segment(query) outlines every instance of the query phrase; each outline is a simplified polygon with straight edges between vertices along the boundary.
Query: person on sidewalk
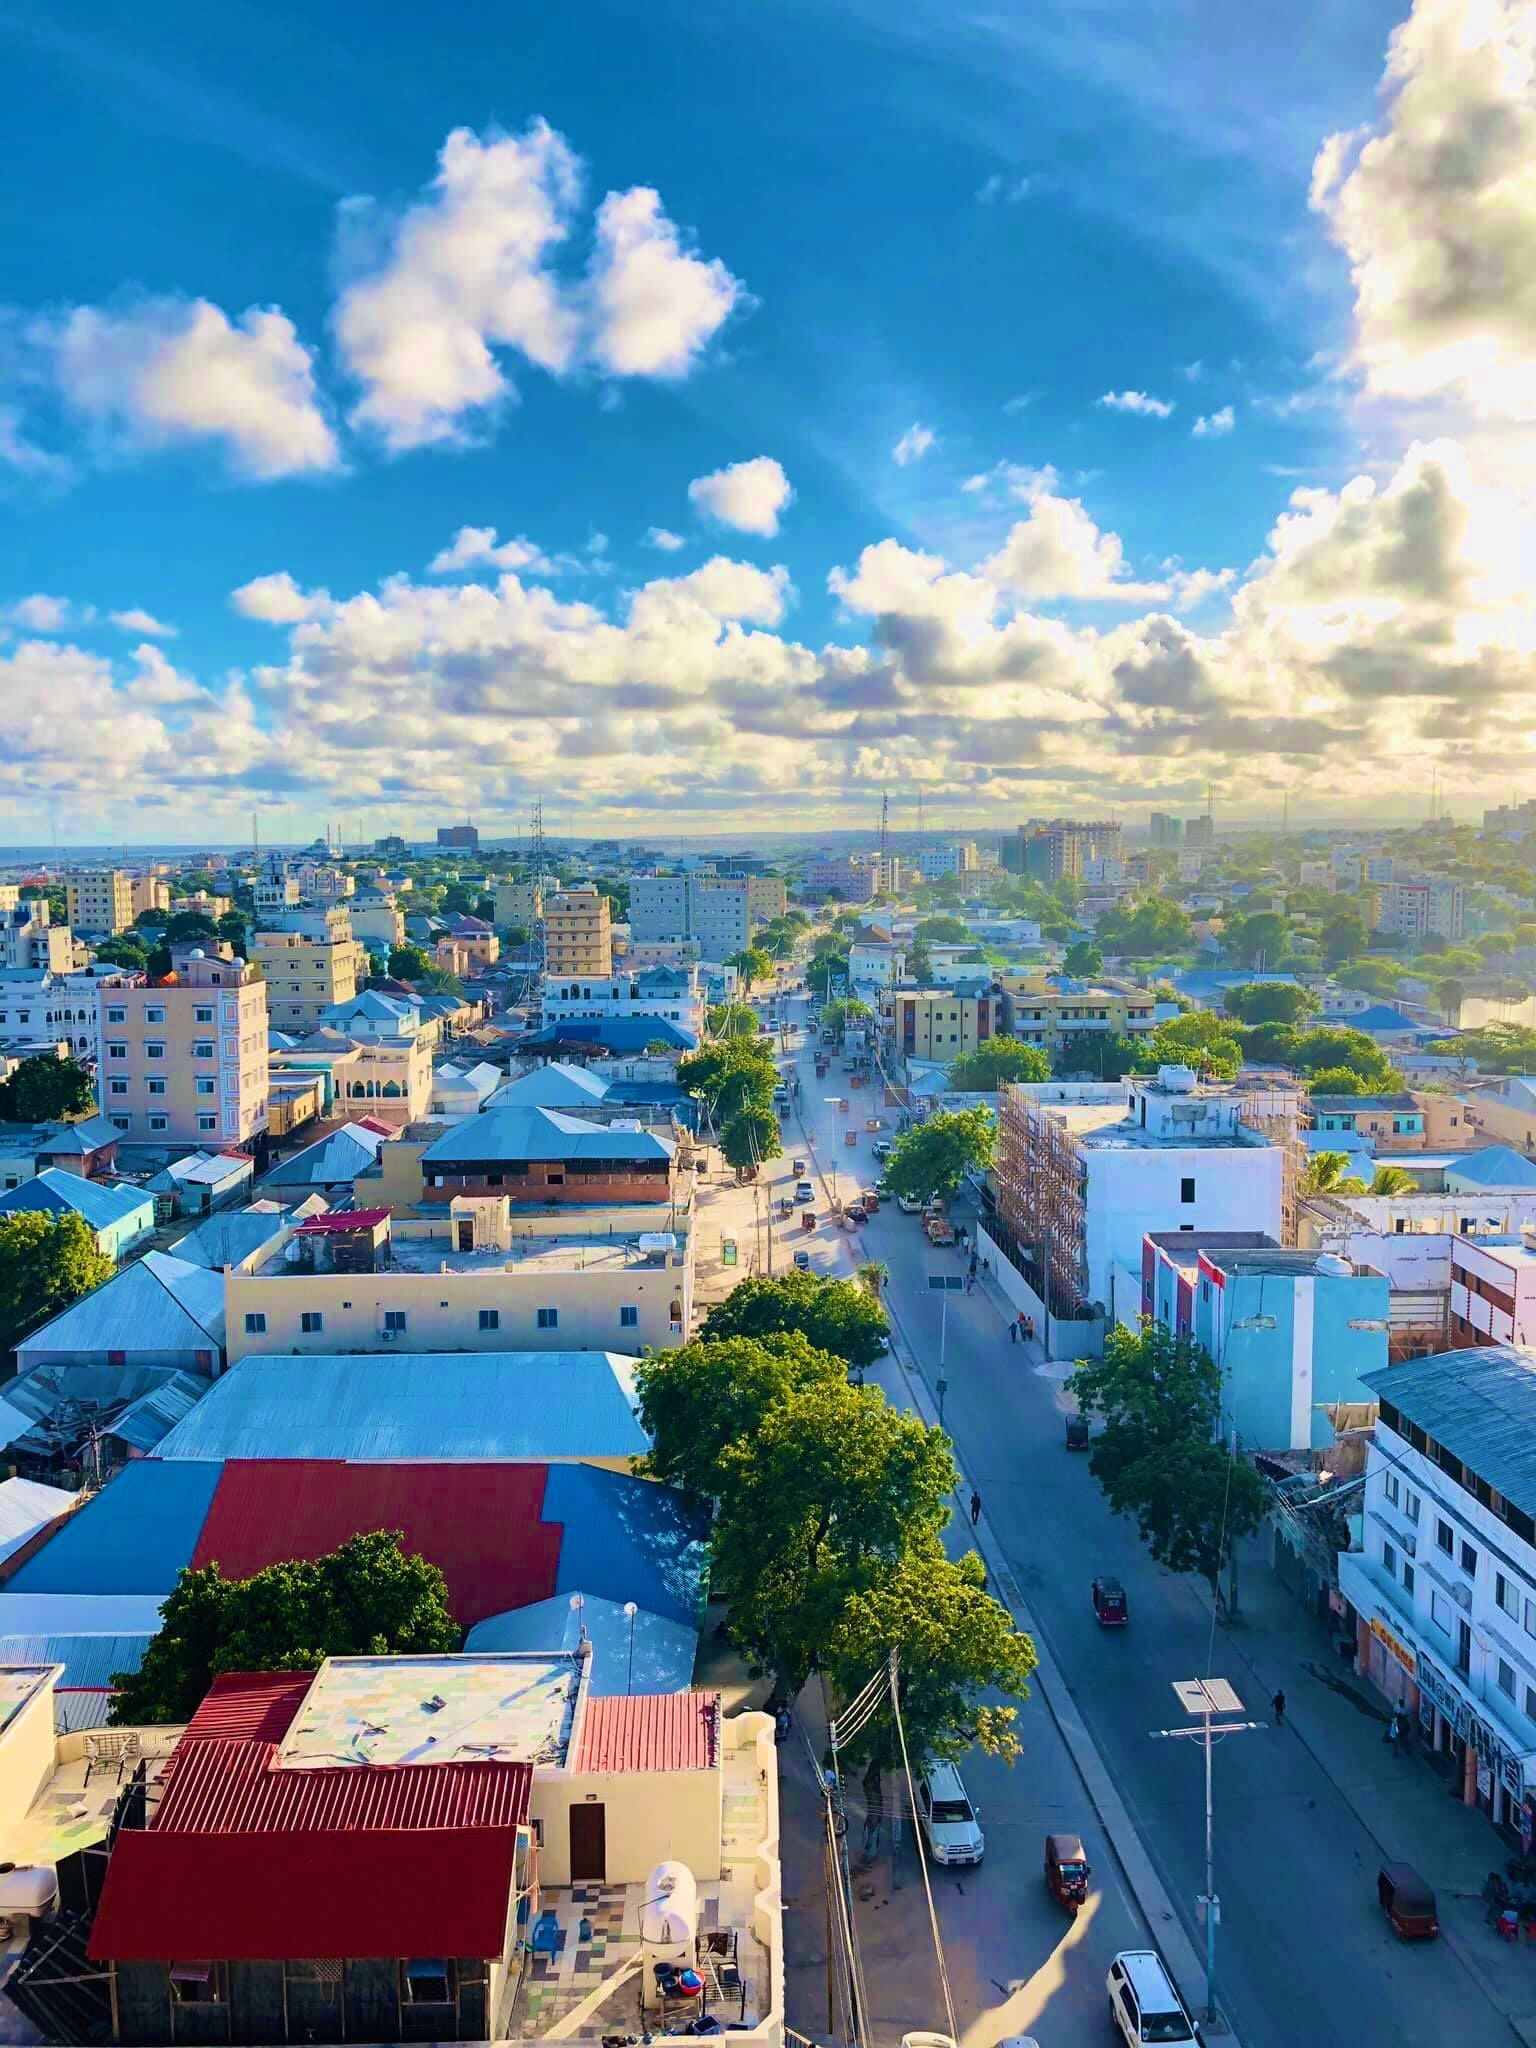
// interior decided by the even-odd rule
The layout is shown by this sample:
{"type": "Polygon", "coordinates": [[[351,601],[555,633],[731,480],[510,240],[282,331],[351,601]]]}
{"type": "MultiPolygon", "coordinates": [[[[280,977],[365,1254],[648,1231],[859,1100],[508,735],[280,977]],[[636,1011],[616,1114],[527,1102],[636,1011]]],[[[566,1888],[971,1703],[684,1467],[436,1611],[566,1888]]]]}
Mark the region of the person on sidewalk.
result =
{"type": "Polygon", "coordinates": [[[1017,1320],[1009,1322],[1009,1329],[1010,1339],[1012,1343],[1017,1344],[1019,1337],[1019,1330],[1017,1320]]]}
{"type": "Polygon", "coordinates": [[[978,1491],[973,1488],[970,1497],[970,1519],[973,1527],[978,1523],[982,1505],[981,1498],[978,1491]]]}
{"type": "Polygon", "coordinates": [[[1275,1719],[1276,1726],[1284,1726],[1286,1703],[1286,1696],[1283,1690],[1277,1690],[1273,1697],[1271,1704],[1275,1719]]]}

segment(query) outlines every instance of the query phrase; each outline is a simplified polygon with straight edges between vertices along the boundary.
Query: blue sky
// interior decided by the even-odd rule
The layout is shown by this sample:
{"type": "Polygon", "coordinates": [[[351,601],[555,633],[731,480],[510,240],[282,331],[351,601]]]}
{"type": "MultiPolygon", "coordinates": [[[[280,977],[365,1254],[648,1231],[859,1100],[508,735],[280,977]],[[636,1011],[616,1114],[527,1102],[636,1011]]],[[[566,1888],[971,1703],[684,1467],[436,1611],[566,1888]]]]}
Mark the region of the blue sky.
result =
{"type": "MultiPolygon", "coordinates": [[[[1307,189],[1324,138],[1383,121],[1382,61],[1402,7],[1039,0],[984,11],[855,0],[759,6],[470,7],[434,33],[418,9],[223,5],[190,24],[184,6],[48,10],[0,3],[9,97],[0,324],[0,658],[24,717],[4,788],[21,836],[53,809],[68,837],[109,837],[148,817],[196,832],[269,801],[310,820],[366,814],[420,824],[461,803],[494,823],[542,792],[574,829],[689,811],[701,822],[840,823],[872,782],[982,823],[1090,798],[1113,810],[1184,799],[1214,773],[1237,813],[1307,784],[1335,673],[1147,683],[1121,704],[1102,677],[1196,663],[1214,675],[1245,595],[1268,657],[1277,640],[1273,533],[1295,489],[1329,494],[1307,512],[1309,546],[1339,530],[1338,489],[1359,472],[1377,479],[1376,509],[1424,478],[1397,468],[1415,435],[1446,432],[1447,379],[1395,385],[1359,352],[1373,266],[1384,261],[1368,164],[1317,210],[1307,189]],[[49,730],[48,701],[125,722],[115,764],[84,766],[49,730]],[[469,274],[489,235],[503,269],[534,206],[538,249],[488,318],[469,274]],[[411,227],[442,228],[439,157],[457,133],[467,210],[424,257],[411,227]],[[496,532],[451,567],[429,568],[464,528],[496,532]],[[1077,566],[1041,567],[1048,542],[1077,566]]],[[[1413,756],[1467,744],[1438,683],[1383,789],[1410,788],[1413,756]]],[[[1351,587],[1350,659],[1370,594],[1351,587]]]]}

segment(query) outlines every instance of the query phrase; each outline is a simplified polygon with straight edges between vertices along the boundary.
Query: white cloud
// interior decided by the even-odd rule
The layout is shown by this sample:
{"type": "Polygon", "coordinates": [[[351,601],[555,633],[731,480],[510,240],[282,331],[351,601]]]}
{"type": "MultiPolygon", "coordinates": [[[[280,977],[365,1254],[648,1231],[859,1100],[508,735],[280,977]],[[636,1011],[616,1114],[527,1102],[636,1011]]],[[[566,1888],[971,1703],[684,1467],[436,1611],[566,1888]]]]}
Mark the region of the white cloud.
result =
{"type": "Polygon", "coordinates": [[[1180,367],[1180,374],[1188,381],[1192,383],[1201,381],[1205,373],[1205,366],[1201,360],[1197,359],[1180,367]]]}
{"type": "Polygon", "coordinates": [[[777,534],[780,514],[795,497],[784,469],[776,459],[760,455],[691,481],[688,488],[689,499],[710,518],[736,529],[769,537],[777,534]]]}
{"type": "Polygon", "coordinates": [[[1200,569],[1189,572],[1175,569],[1171,576],[1173,600],[1176,609],[1182,612],[1193,609],[1216,593],[1229,589],[1236,581],[1236,571],[1230,567],[1215,571],[1200,569]]]}
{"type": "Polygon", "coordinates": [[[451,544],[436,555],[430,565],[431,573],[443,575],[486,566],[515,571],[531,568],[544,573],[552,573],[567,564],[552,560],[535,544],[521,536],[498,544],[495,527],[477,528],[467,526],[458,530],[451,544]]]}
{"type": "Polygon", "coordinates": [[[686,544],[684,537],[668,529],[652,526],[645,535],[645,545],[664,552],[675,552],[681,550],[686,544]]]}
{"type": "Polygon", "coordinates": [[[155,299],[121,312],[78,306],[57,321],[37,323],[33,337],[51,351],[61,396],[68,407],[116,433],[126,446],[149,448],[202,439],[221,444],[237,472],[259,481],[339,468],[338,444],[316,397],[313,360],[288,319],[276,309],[249,308],[234,324],[210,302],[155,299]]]}
{"type": "Polygon", "coordinates": [[[1481,413],[1536,419],[1536,10],[1525,0],[1418,0],[1390,40],[1385,85],[1391,104],[1379,129],[1329,137],[1314,165],[1312,199],[1350,258],[1356,295],[1356,361],[1374,394],[1411,399],[1454,393],[1481,413]]]}
{"type": "Polygon", "coordinates": [[[697,605],[715,617],[770,626],[780,624],[791,589],[787,570],[779,566],[768,571],[724,557],[715,557],[682,578],[657,580],[645,586],[635,599],[631,619],[649,625],[678,598],[697,605]]]}
{"type": "Polygon", "coordinates": [[[23,475],[61,480],[69,474],[70,465],[64,458],[45,450],[28,439],[23,430],[20,409],[14,406],[0,405],[0,469],[9,469],[23,475]]]}
{"type": "Polygon", "coordinates": [[[24,630],[50,635],[57,635],[67,630],[73,621],[73,609],[67,599],[36,592],[14,603],[5,614],[10,623],[24,630]]]}
{"type": "Polygon", "coordinates": [[[891,451],[893,460],[900,466],[904,467],[921,460],[934,446],[937,438],[933,430],[915,421],[902,434],[891,451]]]}
{"type": "Polygon", "coordinates": [[[599,366],[619,376],[681,377],[688,371],[743,297],[743,287],[718,259],[705,260],[685,249],[677,226],[663,213],[657,192],[638,186],[624,193],[608,193],[597,213],[597,243],[589,273],[594,323],[592,349],[599,366]]]}
{"type": "Polygon", "coordinates": [[[1036,182],[1029,175],[1007,176],[995,172],[986,178],[974,196],[980,204],[1016,204],[1028,197],[1036,182]]]}
{"type": "Polygon", "coordinates": [[[259,577],[231,592],[231,603],[243,616],[270,624],[291,625],[326,616],[332,609],[331,599],[325,591],[303,592],[290,573],[283,571],[259,577]]]}
{"type": "Polygon", "coordinates": [[[1107,391],[1095,402],[1100,407],[1131,414],[1166,419],[1174,412],[1175,404],[1137,390],[1107,391]]]}
{"type": "Polygon", "coordinates": [[[1023,393],[1011,397],[1004,402],[1001,409],[1006,414],[1016,414],[1029,408],[1034,402],[1036,394],[1032,393],[1023,393]]]}
{"type": "Polygon", "coordinates": [[[177,627],[161,622],[141,607],[122,611],[114,611],[109,614],[111,623],[127,633],[154,638],[177,638],[177,627]]]}
{"type": "Polygon", "coordinates": [[[1070,599],[1080,600],[1155,601],[1170,595],[1168,583],[1138,583],[1126,575],[1122,544],[1117,534],[1101,532],[1079,500],[1056,496],[1050,486],[1054,479],[1040,478],[1017,494],[1025,496],[1030,508],[1026,517],[1014,524],[998,553],[980,565],[979,573],[1014,595],[1033,600],[1070,599]]]}
{"type": "Polygon", "coordinates": [[[1197,417],[1191,432],[1196,437],[1216,437],[1231,433],[1235,426],[1235,409],[1229,404],[1210,414],[1197,417]]]}
{"type": "Polygon", "coordinates": [[[570,369],[580,350],[580,318],[548,265],[553,252],[569,233],[581,189],[578,161],[563,138],[540,120],[519,137],[454,130],[442,145],[437,175],[422,196],[396,219],[381,225],[369,201],[350,201],[342,216],[343,263],[350,275],[335,307],[333,322],[339,353],[365,393],[351,415],[355,424],[377,434],[391,452],[463,439],[470,423],[515,395],[492,348],[510,348],[547,371],[570,369]]]}

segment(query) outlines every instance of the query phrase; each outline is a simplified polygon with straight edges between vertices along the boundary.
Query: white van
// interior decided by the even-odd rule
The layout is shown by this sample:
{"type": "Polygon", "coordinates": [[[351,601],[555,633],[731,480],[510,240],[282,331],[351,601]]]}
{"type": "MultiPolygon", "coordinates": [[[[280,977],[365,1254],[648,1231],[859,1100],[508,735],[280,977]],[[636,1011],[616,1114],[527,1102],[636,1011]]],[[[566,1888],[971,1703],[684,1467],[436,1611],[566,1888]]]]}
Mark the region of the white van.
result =
{"type": "Polygon", "coordinates": [[[1198,2039],[1193,2022],[1157,1953],[1150,1951],[1126,1951],[1115,1956],[1106,1979],[1111,2012],[1126,2043],[1142,2048],[1144,2044],[1195,2044],[1198,2039]]]}
{"type": "Polygon", "coordinates": [[[931,1861],[945,1865],[980,1865],[984,1851],[984,1835],[956,1765],[948,1763],[932,1763],[917,1783],[918,1817],[931,1861]]]}

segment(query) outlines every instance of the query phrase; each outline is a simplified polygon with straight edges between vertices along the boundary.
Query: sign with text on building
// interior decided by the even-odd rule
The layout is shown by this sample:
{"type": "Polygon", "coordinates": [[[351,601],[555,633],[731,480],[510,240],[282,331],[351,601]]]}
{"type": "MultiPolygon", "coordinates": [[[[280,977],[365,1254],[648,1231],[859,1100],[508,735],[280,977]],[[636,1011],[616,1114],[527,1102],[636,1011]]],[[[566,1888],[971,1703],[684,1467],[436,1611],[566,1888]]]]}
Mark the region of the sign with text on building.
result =
{"type": "Polygon", "coordinates": [[[1369,1625],[1372,1633],[1411,1677],[1417,1673],[1417,1656],[1380,1619],[1372,1618],[1369,1625]]]}

